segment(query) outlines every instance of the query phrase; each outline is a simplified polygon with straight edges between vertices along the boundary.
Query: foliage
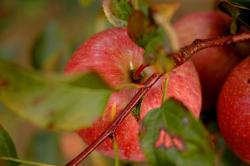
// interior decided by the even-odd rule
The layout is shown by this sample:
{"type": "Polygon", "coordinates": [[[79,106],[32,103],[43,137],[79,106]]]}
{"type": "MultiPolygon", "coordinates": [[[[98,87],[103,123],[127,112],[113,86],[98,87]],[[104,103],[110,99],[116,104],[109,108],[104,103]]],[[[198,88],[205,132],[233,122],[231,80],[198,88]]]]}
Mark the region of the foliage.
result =
{"type": "Polygon", "coordinates": [[[250,7],[250,2],[247,0],[226,0],[228,1],[224,1],[220,2],[219,7],[223,10],[228,13],[233,17],[233,21],[231,27],[231,31],[232,33],[236,33],[239,29],[240,28],[240,24],[239,23],[243,24],[249,27],[250,27],[250,19],[249,21],[250,13],[249,15],[250,7]]]}
{"type": "Polygon", "coordinates": [[[4,162],[4,165],[9,166],[18,166],[19,164],[11,162],[9,162],[1,160],[1,157],[10,157],[17,158],[17,156],[15,146],[6,130],[0,125],[0,164],[1,166],[4,162]]]}
{"type": "Polygon", "coordinates": [[[178,3],[165,3],[158,5],[153,5],[149,7],[150,3],[148,1],[138,0],[132,0],[132,2],[115,0],[111,1],[109,0],[105,0],[103,3],[104,11],[107,17],[111,24],[115,26],[122,27],[127,26],[128,31],[128,35],[140,46],[145,49],[144,55],[146,64],[156,64],[157,68],[161,71],[169,71],[174,67],[174,63],[171,58],[166,58],[166,51],[174,50],[178,49],[176,37],[169,23],[173,15],[179,6],[178,3]],[[113,8],[116,8],[115,12],[111,12],[113,8]],[[130,8],[133,7],[133,10],[130,8]]]}
{"type": "Polygon", "coordinates": [[[62,77],[51,75],[46,75],[28,70],[19,66],[0,60],[0,100],[9,108],[25,119],[27,119],[40,127],[64,130],[75,130],[90,125],[95,118],[103,111],[111,91],[107,85],[95,74],[91,74],[91,73],[80,76],[62,77]]]}
{"type": "Polygon", "coordinates": [[[46,131],[38,131],[40,132],[36,132],[29,141],[31,142],[27,148],[25,155],[28,160],[34,161],[45,162],[57,165],[59,165],[59,163],[63,164],[64,161],[60,145],[60,136],[58,133],[46,131]]]}
{"type": "Polygon", "coordinates": [[[57,24],[55,22],[51,22],[45,29],[38,37],[35,42],[32,49],[32,65],[33,65],[35,69],[42,70],[52,71],[55,70],[62,70],[63,66],[65,63],[66,59],[67,49],[64,42],[63,41],[62,33],[59,28],[57,24]]]}
{"type": "Polygon", "coordinates": [[[140,137],[141,142],[143,150],[150,164],[155,166],[160,165],[167,165],[190,166],[197,166],[201,165],[208,166],[213,166],[215,163],[215,154],[213,150],[209,139],[208,134],[200,122],[194,118],[192,114],[180,103],[173,99],[169,99],[165,101],[161,108],[154,110],[150,111],[145,118],[143,122],[140,137]]]}

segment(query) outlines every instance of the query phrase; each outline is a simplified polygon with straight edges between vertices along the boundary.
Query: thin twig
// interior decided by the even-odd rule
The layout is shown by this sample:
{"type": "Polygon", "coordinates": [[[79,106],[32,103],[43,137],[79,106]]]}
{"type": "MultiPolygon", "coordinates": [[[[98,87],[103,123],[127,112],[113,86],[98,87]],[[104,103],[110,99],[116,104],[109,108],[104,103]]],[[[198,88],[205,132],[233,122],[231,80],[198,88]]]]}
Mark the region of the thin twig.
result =
{"type": "Polygon", "coordinates": [[[97,147],[109,137],[114,133],[119,124],[123,121],[136,105],[140,100],[149,90],[161,77],[163,75],[157,74],[153,74],[149,79],[148,78],[144,84],[144,87],[140,89],[139,90],[133,98],[127,105],[120,113],[115,119],[112,123],[98,138],[83,151],[76,157],[73,160],[66,164],[66,166],[76,166],[83,160],[97,147]]]}
{"type": "Polygon", "coordinates": [[[192,44],[185,47],[181,48],[179,52],[170,54],[175,60],[177,65],[178,66],[182,64],[188,60],[196,53],[202,50],[207,48],[223,46],[233,44],[250,40],[250,31],[246,32],[244,32],[239,34],[223,36],[213,38],[209,39],[196,39],[192,44]]]}

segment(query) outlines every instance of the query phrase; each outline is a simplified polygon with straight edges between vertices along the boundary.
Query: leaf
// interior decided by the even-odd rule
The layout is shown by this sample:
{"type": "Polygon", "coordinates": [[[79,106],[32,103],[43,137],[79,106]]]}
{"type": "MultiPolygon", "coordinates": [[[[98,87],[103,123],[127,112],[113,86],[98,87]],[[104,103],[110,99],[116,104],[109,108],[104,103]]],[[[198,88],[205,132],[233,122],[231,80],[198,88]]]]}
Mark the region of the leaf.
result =
{"type": "Polygon", "coordinates": [[[218,163],[219,166],[229,166],[244,165],[242,161],[231,151],[230,150],[227,146],[221,134],[217,133],[213,133],[214,140],[217,153],[218,163]]]}
{"type": "MultiPolygon", "coordinates": [[[[13,157],[15,158],[17,157],[16,150],[14,144],[6,130],[0,125],[0,157],[13,157]]],[[[0,165],[4,164],[6,166],[18,166],[19,164],[11,162],[6,162],[1,160],[1,158],[0,159],[0,165]]]]}
{"type": "Polygon", "coordinates": [[[35,162],[24,160],[19,159],[11,157],[0,157],[0,159],[14,163],[17,163],[15,164],[19,163],[24,165],[37,166],[56,166],[54,165],[53,165],[42,163],[35,162]]]}
{"type": "Polygon", "coordinates": [[[147,17],[149,13],[148,8],[149,8],[150,0],[131,0],[131,3],[134,9],[138,11],[140,11],[146,15],[147,17]]]}
{"type": "Polygon", "coordinates": [[[208,138],[208,134],[200,122],[196,120],[188,110],[180,103],[173,99],[168,99],[170,100],[165,101],[161,108],[154,110],[150,111],[145,118],[143,122],[142,127],[140,134],[141,145],[145,155],[151,165],[158,166],[158,165],[181,166],[213,166],[215,163],[215,156],[208,138]]]}
{"type": "Polygon", "coordinates": [[[65,42],[64,44],[62,34],[59,28],[55,22],[52,22],[48,24],[48,25],[43,31],[37,38],[32,49],[32,65],[36,68],[34,69],[45,70],[62,70],[63,67],[67,58],[66,57],[67,52],[65,42]]]}
{"type": "Polygon", "coordinates": [[[129,16],[132,11],[132,7],[128,0],[103,0],[103,9],[105,14],[107,18],[111,24],[117,27],[125,27],[127,24],[127,20],[129,16]]]}
{"type": "Polygon", "coordinates": [[[221,157],[220,166],[232,166],[239,165],[243,165],[243,161],[242,161],[231,151],[227,148],[225,149],[224,150],[222,156],[219,157],[221,157]]]}
{"type": "Polygon", "coordinates": [[[231,33],[236,33],[239,29],[240,24],[239,23],[243,24],[248,27],[250,27],[250,18],[249,20],[250,14],[250,3],[249,1],[241,0],[224,0],[219,3],[219,8],[232,16],[233,20],[231,24],[231,33]]]}
{"type": "Polygon", "coordinates": [[[43,162],[45,163],[58,164],[63,162],[63,158],[60,147],[59,142],[59,136],[57,133],[53,132],[46,131],[42,131],[35,134],[30,141],[27,150],[27,159],[35,161],[43,162]]]}
{"type": "Polygon", "coordinates": [[[76,77],[62,76],[61,77],[57,76],[46,75],[28,70],[16,65],[11,64],[0,60],[0,100],[11,110],[12,110],[20,116],[41,127],[46,128],[51,128],[59,130],[75,130],[80,128],[89,126],[102,112],[111,93],[111,91],[107,85],[94,73],[90,73],[76,77]]]}
{"type": "Polygon", "coordinates": [[[146,51],[144,51],[145,63],[147,64],[151,64],[155,63],[157,55],[158,55],[159,51],[164,52],[163,48],[163,44],[164,36],[165,35],[161,29],[159,29],[152,19],[147,17],[146,16],[143,12],[139,11],[134,11],[130,16],[128,22],[128,34],[131,39],[146,51]]]}
{"type": "Polygon", "coordinates": [[[152,19],[149,19],[143,12],[139,11],[133,11],[130,16],[128,20],[128,25],[127,30],[128,28],[128,34],[131,39],[140,46],[144,48],[145,48],[149,41],[157,35],[157,28],[152,19]]]}
{"type": "Polygon", "coordinates": [[[145,50],[144,53],[144,64],[154,64],[156,71],[160,72],[164,71],[168,71],[172,69],[174,65],[174,60],[166,56],[166,52],[178,50],[179,48],[176,35],[173,29],[170,24],[170,20],[178,8],[180,3],[163,3],[159,4],[154,4],[150,6],[150,11],[147,15],[140,10],[136,10],[131,13],[128,20],[128,34],[131,39],[145,50]]]}
{"type": "Polygon", "coordinates": [[[135,119],[138,121],[142,118],[140,118],[141,104],[141,100],[135,107],[132,111],[133,112],[131,112],[135,119]]]}
{"type": "Polygon", "coordinates": [[[158,3],[151,6],[153,15],[155,21],[158,25],[159,26],[164,29],[165,35],[164,34],[165,39],[163,40],[163,44],[165,45],[169,45],[172,51],[178,51],[179,49],[178,41],[177,36],[170,22],[170,21],[176,12],[179,7],[180,7],[180,3],[179,2],[176,2],[172,3],[158,3]]]}

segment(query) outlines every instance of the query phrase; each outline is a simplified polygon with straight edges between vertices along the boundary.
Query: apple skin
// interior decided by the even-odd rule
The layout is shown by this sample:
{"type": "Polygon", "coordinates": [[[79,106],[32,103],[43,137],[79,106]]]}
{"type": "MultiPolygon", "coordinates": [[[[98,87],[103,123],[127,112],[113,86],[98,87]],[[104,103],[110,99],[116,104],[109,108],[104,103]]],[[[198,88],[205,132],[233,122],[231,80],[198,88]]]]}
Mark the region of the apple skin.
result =
{"type": "Polygon", "coordinates": [[[250,57],[245,59],[245,60],[235,67],[226,80],[220,93],[217,110],[218,112],[218,121],[220,130],[226,142],[229,146],[241,159],[250,164],[250,57]]]}
{"type": "MultiPolygon", "coordinates": [[[[113,28],[97,34],[84,43],[74,54],[70,60],[65,70],[65,73],[70,73],[94,71],[98,73],[110,86],[115,87],[125,83],[131,83],[131,70],[137,69],[143,62],[143,49],[139,47],[128,37],[126,29],[117,28],[113,28]]],[[[117,127],[115,134],[119,149],[119,159],[123,160],[144,161],[144,156],[140,147],[138,135],[139,133],[141,119],[145,116],[148,111],[155,108],[160,107],[162,99],[163,88],[166,78],[162,78],[157,82],[143,98],[141,105],[140,119],[135,118],[132,114],[129,114],[123,122],[117,127]]],[[[169,85],[165,92],[167,97],[174,97],[184,103],[194,115],[197,119],[199,117],[201,106],[201,90],[198,75],[194,66],[191,61],[189,61],[170,72],[169,85]]],[[[92,143],[110,124],[114,118],[127,104],[131,100],[138,90],[139,89],[125,88],[118,92],[114,92],[111,96],[104,111],[103,116],[96,120],[91,127],[79,130],[78,133],[83,140],[88,144],[92,143]]],[[[106,155],[113,157],[114,153],[112,139],[108,138],[96,149],[106,155]]]]}
{"type": "Polygon", "coordinates": [[[124,84],[131,83],[130,75],[130,71],[137,69],[143,62],[143,49],[137,46],[135,43],[128,39],[127,32],[122,29],[115,28],[117,29],[113,29],[99,33],[95,35],[88,40],[78,48],[73,55],[73,56],[69,61],[64,72],[69,73],[82,73],[90,71],[94,71],[98,73],[110,86],[114,88],[120,85],[124,84]]]}
{"type": "MultiPolygon", "coordinates": [[[[224,46],[226,47],[221,47],[211,48],[205,49],[197,53],[191,58],[198,72],[202,88],[202,109],[207,111],[216,108],[216,104],[219,93],[224,81],[228,74],[239,61],[239,58],[236,56],[234,47],[224,46]]],[[[181,18],[174,23],[174,29],[176,30],[179,41],[180,46],[183,47],[192,43],[196,39],[203,39],[221,36],[228,33],[231,21],[231,18],[224,13],[211,11],[212,12],[196,12],[185,16],[181,18]]]]}

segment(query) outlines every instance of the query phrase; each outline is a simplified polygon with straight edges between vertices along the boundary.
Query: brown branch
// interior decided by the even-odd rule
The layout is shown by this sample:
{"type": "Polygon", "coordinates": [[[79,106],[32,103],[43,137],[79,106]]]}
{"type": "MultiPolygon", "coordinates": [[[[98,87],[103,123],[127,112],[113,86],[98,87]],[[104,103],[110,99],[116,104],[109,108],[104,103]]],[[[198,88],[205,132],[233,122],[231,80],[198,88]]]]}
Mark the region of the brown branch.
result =
{"type": "MultiPolygon", "coordinates": [[[[103,142],[109,137],[113,138],[112,137],[115,132],[115,131],[118,126],[126,117],[132,110],[140,100],[159,79],[161,78],[162,74],[153,74],[144,84],[145,86],[138,91],[128,104],[120,113],[106,130],[92,143],[83,151],[81,153],[68,163],[67,162],[66,166],[77,166],[83,160],[94,150],[103,142]]],[[[231,44],[240,42],[250,40],[250,32],[245,32],[243,33],[219,37],[208,39],[199,39],[195,40],[192,44],[187,46],[183,48],[178,52],[169,54],[172,58],[173,57],[176,62],[176,67],[182,64],[188,60],[197,52],[206,48],[222,46],[229,45],[231,44]]],[[[139,68],[138,72],[142,72],[140,70],[139,68]]]]}
{"type": "Polygon", "coordinates": [[[112,123],[98,138],[83,151],[76,157],[73,160],[66,164],[66,166],[76,166],[83,160],[95,149],[103,142],[104,142],[106,138],[114,136],[113,135],[118,125],[123,121],[136,105],[139,101],[149,90],[161,77],[163,75],[157,74],[153,74],[152,76],[148,78],[144,84],[144,87],[140,89],[139,90],[133,98],[127,105],[120,113],[115,119],[112,123]]]}
{"type": "Polygon", "coordinates": [[[178,66],[182,64],[188,60],[196,53],[202,50],[207,48],[223,46],[237,43],[250,40],[250,31],[248,32],[244,32],[239,34],[223,36],[213,38],[209,39],[196,39],[192,44],[185,47],[181,48],[179,52],[175,53],[171,53],[170,56],[172,56],[176,62],[177,67],[178,66]]]}

